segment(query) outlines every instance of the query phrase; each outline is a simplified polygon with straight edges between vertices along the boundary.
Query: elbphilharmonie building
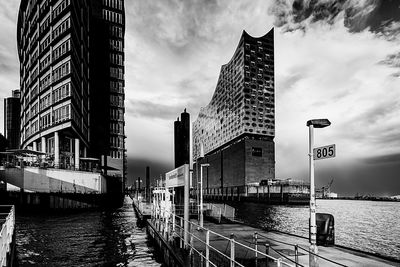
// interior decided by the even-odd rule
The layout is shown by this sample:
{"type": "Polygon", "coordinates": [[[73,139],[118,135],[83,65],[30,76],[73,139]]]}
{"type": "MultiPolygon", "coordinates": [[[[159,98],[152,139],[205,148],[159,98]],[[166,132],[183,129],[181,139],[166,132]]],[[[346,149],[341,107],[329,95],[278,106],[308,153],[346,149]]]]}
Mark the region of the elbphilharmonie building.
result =
{"type": "MultiPolygon", "coordinates": [[[[204,175],[203,188],[211,189],[256,184],[262,180],[275,179],[275,153],[274,145],[275,127],[274,86],[274,32],[272,28],[268,33],[261,37],[253,37],[244,31],[232,58],[227,64],[222,66],[215,91],[209,104],[200,110],[199,116],[193,124],[193,159],[196,164],[210,163],[204,175]]],[[[197,171],[198,167],[194,167],[194,176],[198,175],[197,171]]]]}

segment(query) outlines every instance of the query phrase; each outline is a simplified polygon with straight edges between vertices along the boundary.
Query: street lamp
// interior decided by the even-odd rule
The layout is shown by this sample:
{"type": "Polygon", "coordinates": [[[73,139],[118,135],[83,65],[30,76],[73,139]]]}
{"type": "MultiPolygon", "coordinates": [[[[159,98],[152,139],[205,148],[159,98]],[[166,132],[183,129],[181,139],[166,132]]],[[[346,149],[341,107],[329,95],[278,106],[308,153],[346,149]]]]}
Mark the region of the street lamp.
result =
{"type": "Polygon", "coordinates": [[[142,181],[139,176],[137,180],[136,179],[137,186],[136,184],[137,192],[137,199],[139,199],[140,188],[140,184],[142,181]]]}
{"type": "Polygon", "coordinates": [[[203,167],[208,167],[211,165],[207,163],[200,165],[200,226],[203,227],[203,167]]]}
{"type": "Polygon", "coordinates": [[[315,119],[306,121],[309,128],[309,166],[310,188],[310,229],[309,227],[310,235],[310,247],[309,262],[309,266],[318,266],[317,257],[315,256],[318,252],[318,248],[316,244],[316,232],[317,228],[316,223],[316,209],[315,192],[314,169],[314,156],[313,158],[314,139],[313,132],[314,128],[323,128],[328,126],[332,123],[327,119],[315,119]]]}

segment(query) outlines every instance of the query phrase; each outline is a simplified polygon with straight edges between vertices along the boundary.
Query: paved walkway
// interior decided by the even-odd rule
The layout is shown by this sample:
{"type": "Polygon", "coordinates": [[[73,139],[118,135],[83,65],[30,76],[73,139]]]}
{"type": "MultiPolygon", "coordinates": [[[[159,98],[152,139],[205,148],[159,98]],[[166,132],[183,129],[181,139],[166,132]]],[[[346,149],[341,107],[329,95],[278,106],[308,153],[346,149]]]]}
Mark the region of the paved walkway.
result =
{"type": "MultiPolygon", "coordinates": [[[[253,227],[235,223],[231,224],[216,224],[205,220],[204,227],[229,238],[233,232],[235,240],[254,248],[254,241],[253,236],[256,231],[258,234],[258,250],[266,253],[266,248],[265,244],[269,244],[269,255],[278,258],[288,257],[284,261],[293,264],[288,259],[295,261],[294,243],[299,245],[299,251],[298,263],[304,266],[308,266],[309,259],[309,255],[307,251],[309,244],[307,239],[282,233],[261,230],[253,227]],[[283,243],[292,244],[294,245],[287,245],[283,243]]],[[[376,267],[393,266],[400,266],[400,263],[393,262],[389,261],[363,253],[356,252],[352,250],[345,249],[334,246],[330,247],[318,246],[320,256],[341,264],[342,265],[335,264],[321,258],[318,259],[320,266],[372,266],[376,267]]],[[[219,250],[229,255],[230,251],[229,242],[215,235],[210,234],[210,244],[219,250]]],[[[235,248],[235,254],[236,258],[243,258],[247,262],[255,261],[255,252],[241,248],[235,248]]],[[[205,240],[205,232],[194,229],[191,231],[202,240],[205,240]]],[[[204,249],[203,243],[197,240],[194,246],[200,250],[204,249]]],[[[264,256],[258,255],[259,258],[265,258],[264,256]]]]}

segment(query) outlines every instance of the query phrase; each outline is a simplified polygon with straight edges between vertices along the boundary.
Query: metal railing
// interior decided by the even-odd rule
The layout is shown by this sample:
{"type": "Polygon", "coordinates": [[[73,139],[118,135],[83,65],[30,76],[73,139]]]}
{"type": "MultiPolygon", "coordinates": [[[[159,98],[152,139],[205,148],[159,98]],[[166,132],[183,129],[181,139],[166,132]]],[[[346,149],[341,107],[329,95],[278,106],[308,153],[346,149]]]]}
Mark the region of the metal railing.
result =
{"type": "Polygon", "coordinates": [[[0,210],[2,211],[6,210],[8,212],[0,213],[0,219],[2,223],[0,234],[0,266],[7,266],[7,253],[9,253],[11,248],[11,245],[13,238],[15,223],[15,211],[14,206],[10,205],[0,205],[0,210]]]}
{"type": "Polygon", "coordinates": [[[299,264],[299,249],[300,249],[305,252],[313,255],[321,259],[322,260],[335,264],[339,266],[347,266],[335,261],[329,259],[320,255],[316,254],[312,252],[308,249],[304,248],[297,244],[294,244],[285,242],[271,238],[256,232],[254,235],[254,239],[257,244],[258,238],[259,237],[266,238],[264,239],[271,241],[285,245],[292,247],[293,247],[294,251],[294,259],[290,259],[289,257],[285,256],[280,252],[269,246],[269,248],[273,250],[278,254],[285,258],[291,262],[295,263],[295,266],[300,266],[302,267],[304,265],[299,264]]]}
{"type": "Polygon", "coordinates": [[[200,260],[201,266],[215,266],[228,265],[232,267],[237,266],[245,266],[240,260],[237,255],[240,254],[247,256],[249,252],[255,254],[255,259],[263,257],[267,261],[274,261],[278,267],[285,266],[296,266],[285,262],[280,256],[279,258],[269,255],[267,250],[264,252],[259,250],[259,249],[256,243],[254,248],[236,240],[233,234],[229,237],[227,237],[218,233],[203,227],[198,224],[188,220],[189,229],[184,229],[184,218],[179,216],[160,207],[155,207],[152,219],[152,221],[159,232],[163,234],[164,238],[172,243],[177,238],[179,243],[179,247],[189,250],[189,255],[200,260]],[[223,251],[215,246],[216,243],[224,244],[226,242],[225,250],[223,251]],[[201,231],[195,231],[195,229],[199,230],[201,231]]]}

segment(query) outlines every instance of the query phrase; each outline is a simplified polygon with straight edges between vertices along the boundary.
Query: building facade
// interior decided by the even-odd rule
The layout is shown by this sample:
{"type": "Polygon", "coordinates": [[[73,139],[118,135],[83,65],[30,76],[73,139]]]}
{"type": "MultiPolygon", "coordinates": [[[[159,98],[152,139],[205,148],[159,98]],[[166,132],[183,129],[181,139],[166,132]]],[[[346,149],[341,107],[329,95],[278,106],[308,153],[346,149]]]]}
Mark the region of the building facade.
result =
{"type": "Polygon", "coordinates": [[[29,148],[46,153],[49,161],[55,168],[80,168],[81,158],[94,157],[99,159],[103,158],[103,166],[109,162],[117,167],[109,168],[104,166],[104,170],[113,169],[115,175],[124,176],[126,157],[124,127],[124,45],[125,17],[123,0],[22,0],[19,11],[17,36],[21,78],[21,111],[20,115],[21,121],[20,134],[21,148],[29,148]],[[101,57],[102,63],[97,64],[101,57]]]}
{"type": "MultiPolygon", "coordinates": [[[[255,39],[244,31],[240,39],[239,44],[230,62],[222,66],[215,92],[209,104],[200,110],[199,116],[193,124],[193,159],[196,164],[205,163],[211,164],[204,173],[204,188],[215,188],[256,184],[263,180],[275,178],[275,151],[274,147],[275,125],[274,88],[274,33],[272,28],[266,35],[255,39]]],[[[198,175],[198,171],[194,171],[194,176],[198,175]]],[[[195,165],[194,170],[198,169],[195,165]]]]}
{"type": "Polygon", "coordinates": [[[174,147],[175,169],[185,164],[189,164],[190,158],[190,114],[186,112],[186,108],[182,114],[181,112],[181,119],[178,118],[174,123],[174,147]]]}
{"type": "Polygon", "coordinates": [[[4,131],[5,137],[8,142],[8,149],[18,149],[20,142],[20,113],[21,109],[20,104],[20,90],[12,90],[12,96],[4,99],[4,131]]]}

